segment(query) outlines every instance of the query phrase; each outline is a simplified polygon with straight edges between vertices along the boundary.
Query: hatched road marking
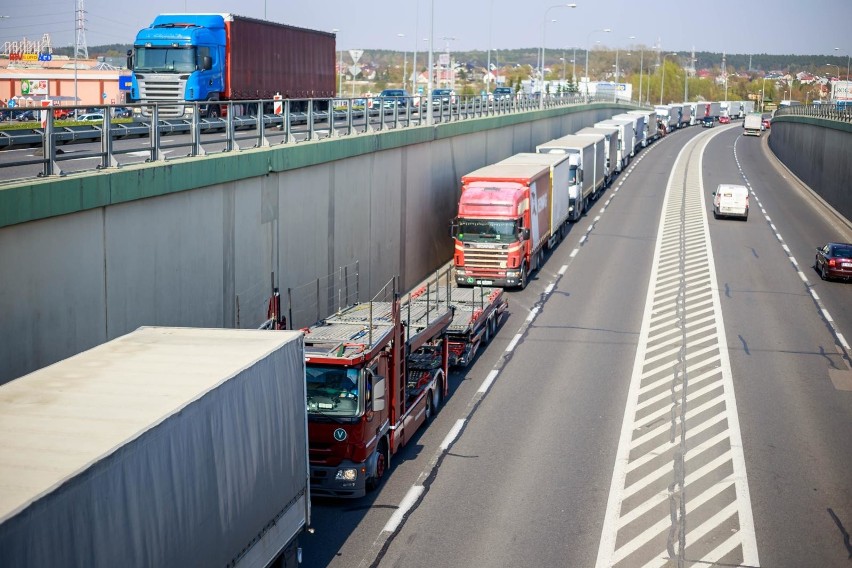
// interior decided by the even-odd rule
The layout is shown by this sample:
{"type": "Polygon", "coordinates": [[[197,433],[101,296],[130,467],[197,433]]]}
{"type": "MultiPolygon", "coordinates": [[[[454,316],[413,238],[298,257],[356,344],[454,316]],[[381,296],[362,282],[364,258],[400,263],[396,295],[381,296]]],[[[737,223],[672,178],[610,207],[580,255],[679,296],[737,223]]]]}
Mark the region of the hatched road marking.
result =
{"type": "Polygon", "coordinates": [[[703,150],[716,133],[707,133],[689,141],[678,156],[667,185],[645,309],[597,559],[596,567],[673,566],[721,564],[759,566],[758,556],[731,371],[711,244],[701,175],[703,150]]]}

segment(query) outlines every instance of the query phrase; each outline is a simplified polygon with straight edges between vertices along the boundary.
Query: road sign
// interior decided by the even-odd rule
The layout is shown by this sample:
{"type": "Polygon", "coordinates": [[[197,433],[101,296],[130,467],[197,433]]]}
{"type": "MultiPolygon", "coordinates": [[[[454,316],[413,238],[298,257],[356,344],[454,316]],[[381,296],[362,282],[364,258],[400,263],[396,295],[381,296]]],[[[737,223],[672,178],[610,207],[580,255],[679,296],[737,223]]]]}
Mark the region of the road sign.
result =
{"type": "Polygon", "coordinates": [[[105,100],[107,99],[107,95],[104,91],[104,93],[102,93],[102,99],[105,100]]]}
{"type": "Polygon", "coordinates": [[[130,91],[132,82],[131,76],[123,75],[125,76],[119,76],[118,81],[119,90],[126,91],[130,91]]]}
{"type": "Polygon", "coordinates": [[[280,94],[276,94],[273,98],[273,113],[277,115],[283,114],[283,98],[280,94]]]}
{"type": "Polygon", "coordinates": [[[358,50],[352,49],[354,50],[349,50],[349,53],[352,59],[354,64],[357,64],[363,54],[363,50],[358,50]]]}
{"type": "Polygon", "coordinates": [[[353,77],[356,77],[361,71],[360,66],[356,65],[351,65],[348,69],[350,73],[353,77]]]}
{"type": "Polygon", "coordinates": [[[9,101],[8,99],[7,105],[9,108],[13,108],[17,105],[16,104],[15,100],[11,99],[9,101]]]}

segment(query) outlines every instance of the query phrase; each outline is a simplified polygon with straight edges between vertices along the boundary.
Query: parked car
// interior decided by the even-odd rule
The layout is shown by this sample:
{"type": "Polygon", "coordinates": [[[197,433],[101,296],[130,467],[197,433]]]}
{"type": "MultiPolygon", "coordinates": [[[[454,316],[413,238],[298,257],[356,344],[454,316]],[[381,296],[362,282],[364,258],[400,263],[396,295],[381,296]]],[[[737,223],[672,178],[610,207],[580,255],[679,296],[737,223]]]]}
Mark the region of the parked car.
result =
{"type": "Polygon", "coordinates": [[[719,123],[722,124],[730,124],[731,122],[731,118],[727,116],[720,116],[719,119],[719,123]]]}
{"type": "Polygon", "coordinates": [[[89,122],[104,121],[104,114],[100,113],[88,113],[79,115],[75,120],[85,122],[89,122]]]}
{"type": "Polygon", "coordinates": [[[832,278],[841,278],[845,280],[852,278],[852,244],[848,243],[836,243],[830,242],[825,245],[816,249],[816,254],[814,267],[820,275],[823,280],[828,280],[832,278]]]}
{"type": "Polygon", "coordinates": [[[385,89],[380,93],[379,97],[382,101],[384,108],[404,107],[412,106],[412,98],[406,90],[400,89],[385,89]]]}
{"type": "Polygon", "coordinates": [[[749,206],[748,189],[743,185],[729,184],[719,184],[713,194],[713,210],[714,218],[725,217],[740,217],[747,221],[749,210],[749,206]]]}
{"type": "Polygon", "coordinates": [[[114,107],[112,110],[114,118],[132,118],[132,112],[129,108],[123,107],[114,107]]]}
{"type": "Polygon", "coordinates": [[[711,128],[715,126],[715,124],[714,120],[712,116],[706,116],[701,119],[701,126],[703,127],[707,127],[711,128]]]}
{"type": "Polygon", "coordinates": [[[23,110],[21,111],[13,111],[13,115],[15,119],[21,122],[34,121],[40,120],[39,118],[34,110],[23,110]]]}
{"type": "Polygon", "coordinates": [[[443,88],[437,88],[432,90],[432,101],[433,107],[448,107],[455,102],[455,93],[451,89],[443,88]]]}
{"type": "Polygon", "coordinates": [[[496,87],[493,92],[494,100],[506,99],[510,99],[514,98],[514,89],[511,87],[496,87]]]}

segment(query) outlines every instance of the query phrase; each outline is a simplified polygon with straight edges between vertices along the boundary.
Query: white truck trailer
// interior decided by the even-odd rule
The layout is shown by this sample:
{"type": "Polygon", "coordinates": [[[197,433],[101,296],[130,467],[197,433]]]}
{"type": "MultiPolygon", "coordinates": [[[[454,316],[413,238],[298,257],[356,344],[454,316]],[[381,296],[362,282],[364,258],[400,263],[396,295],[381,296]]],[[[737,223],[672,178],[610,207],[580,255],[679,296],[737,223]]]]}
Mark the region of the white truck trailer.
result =
{"type": "Polygon", "coordinates": [[[708,111],[706,115],[711,117],[715,120],[713,121],[717,121],[721,115],[721,101],[717,101],[713,102],[708,102],[708,111]]]}
{"type": "Polygon", "coordinates": [[[727,105],[725,111],[726,115],[732,120],[737,120],[742,118],[742,101],[726,101],[727,105]]]}
{"type": "Polygon", "coordinates": [[[655,111],[662,124],[666,128],[666,132],[670,132],[676,128],[679,122],[679,117],[678,110],[672,105],[664,105],[660,106],[656,106],[655,111]]]}
{"type": "Polygon", "coordinates": [[[302,332],[145,327],[0,386],[0,566],[8,568],[47,566],[110,568],[118,566],[267,566],[273,562],[288,567],[298,563],[298,537],[310,520],[310,506],[304,349],[302,332]]]}
{"type": "Polygon", "coordinates": [[[594,127],[607,126],[613,126],[618,128],[619,141],[618,152],[618,163],[616,170],[619,172],[626,168],[634,151],[634,143],[636,136],[633,127],[633,121],[628,119],[620,119],[610,118],[610,119],[598,122],[593,125],[594,127]]]}
{"type": "Polygon", "coordinates": [[[612,116],[613,119],[624,119],[633,121],[633,132],[634,130],[633,144],[631,152],[631,156],[635,156],[636,153],[644,147],[645,131],[645,116],[640,114],[632,113],[628,112],[612,116]]]}
{"type": "Polygon", "coordinates": [[[572,135],[568,135],[541,145],[536,148],[537,153],[550,156],[562,156],[567,158],[570,166],[569,173],[571,212],[571,220],[577,221],[588,208],[592,199],[597,199],[605,186],[605,138],[601,136],[596,137],[572,135]]]}
{"type": "Polygon", "coordinates": [[[692,103],[689,103],[691,111],[690,125],[696,125],[707,115],[709,104],[705,102],[696,102],[692,103]]]}
{"type": "Polygon", "coordinates": [[[682,128],[691,125],[691,105],[688,103],[681,104],[679,127],[682,128]]]}
{"type": "Polygon", "coordinates": [[[615,127],[603,126],[598,128],[592,127],[585,127],[574,134],[580,136],[604,137],[605,170],[604,171],[604,186],[607,187],[611,184],[613,178],[617,172],[615,168],[618,162],[618,129],[615,127]]]}
{"type": "Polygon", "coordinates": [[[548,248],[553,247],[568,230],[562,228],[572,217],[570,193],[572,185],[571,178],[571,166],[568,160],[568,156],[550,155],[535,153],[518,153],[499,162],[506,165],[528,165],[545,166],[549,168],[551,181],[550,212],[550,236],[547,244],[548,248]]]}
{"type": "Polygon", "coordinates": [[[646,147],[659,137],[659,132],[657,126],[657,118],[655,110],[646,109],[641,110],[631,110],[626,114],[635,114],[643,116],[643,124],[644,128],[642,132],[642,146],[646,147]]]}
{"type": "Polygon", "coordinates": [[[748,114],[755,111],[755,105],[754,101],[742,101],[742,116],[744,117],[748,114]]]}

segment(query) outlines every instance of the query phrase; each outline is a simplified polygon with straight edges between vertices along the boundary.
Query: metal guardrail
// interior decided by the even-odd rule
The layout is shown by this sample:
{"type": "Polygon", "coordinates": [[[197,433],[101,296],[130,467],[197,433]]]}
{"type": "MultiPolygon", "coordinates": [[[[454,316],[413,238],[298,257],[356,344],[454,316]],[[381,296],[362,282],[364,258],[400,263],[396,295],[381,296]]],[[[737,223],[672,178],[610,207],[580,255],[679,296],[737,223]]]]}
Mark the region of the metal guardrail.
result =
{"type": "MultiPolygon", "coordinates": [[[[198,156],[343,136],[425,125],[429,119],[428,113],[422,111],[427,105],[428,97],[382,98],[283,100],[281,114],[264,114],[263,110],[273,109],[273,100],[260,100],[222,103],[223,118],[202,118],[203,103],[186,103],[192,111],[187,119],[160,119],[160,110],[175,103],[123,105],[134,112],[132,123],[115,122],[113,105],[91,107],[104,115],[103,121],[60,126],[53,112],[59,110],[72,114],[83,106],[53,107],[41,113],[43,127],[24,130],[0,130],[0,150],[19,148],[37,148],[30,159],[8,161],[0,159],[0,169],[16,166],[40,166],[38,176],[66,175],[61,164],[67,160],[90,159],[97,162],[91,169],[114,168],[123,166],[119,158],[124,155],[145,153],[144,162],[164,162],[170,159],[198,156]],[[66,154],[60,146],[86,142],[99,144],[100,148],[66,154]],[[165,143],[163,137],[183,134],[185,139],[165,143]],[[145,138],[144,144],[117,143],[145,138]],[[167,157],[167,153],[178,149],[186,151],[167,157]]],[[[593,102],[582,94],[547,95],[542,101],[537,95],[494,99],[489,96],[454,96],[450,101],[433,99],[432,122],[438,124],[504,114],[525,112],[593,102]]]]}
{"type": "Polygon", "coordinates": [[[852,123],[852,101],[848,104],[824,104],[787,106],[777,109],[774,114],[775,117],[784,116],[806,116],[849,123],[852,123]]]}

